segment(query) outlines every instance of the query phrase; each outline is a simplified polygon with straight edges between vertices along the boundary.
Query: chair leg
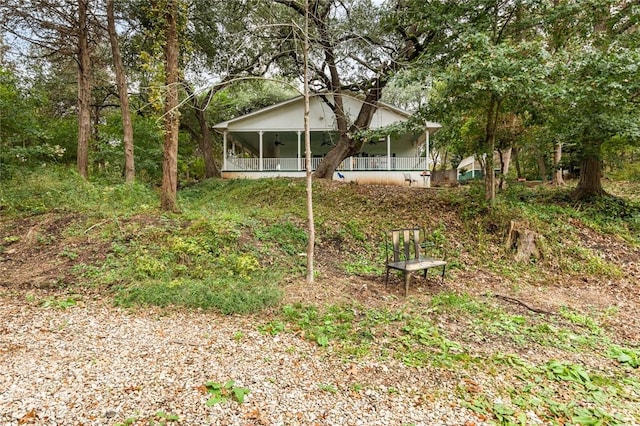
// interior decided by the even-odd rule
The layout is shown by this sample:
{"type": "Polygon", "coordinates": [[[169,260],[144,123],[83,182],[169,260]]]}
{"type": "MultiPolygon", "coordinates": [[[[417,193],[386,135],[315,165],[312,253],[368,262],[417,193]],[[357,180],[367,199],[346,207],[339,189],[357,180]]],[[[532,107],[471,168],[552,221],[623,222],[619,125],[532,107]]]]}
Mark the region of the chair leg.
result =
{"type": "Polygon", "coordinates": [[[388,287],[388,283],[389,277],[390,268],[387,267],[386,269],[385,286],[386,287],[388,287]]]}
{"type": "Polygon", "coordinates": [[[427,274],[428,268],[425,268],[424,271],[424,276],[425,280],[427,278],[427,274]]]}
{"type": "Polygon", "coordinates": [[[405,290],[405,297],[408,296],[409,285],[411,274],[410,272],[406,271],[404,272],[405,290]]]}
{"type": "Polygon", "coordinates": [[[441,279],[441,285],[445,284],[444,283],[444,278],[446,269],[446,265],[443,265],[441,279]]]}

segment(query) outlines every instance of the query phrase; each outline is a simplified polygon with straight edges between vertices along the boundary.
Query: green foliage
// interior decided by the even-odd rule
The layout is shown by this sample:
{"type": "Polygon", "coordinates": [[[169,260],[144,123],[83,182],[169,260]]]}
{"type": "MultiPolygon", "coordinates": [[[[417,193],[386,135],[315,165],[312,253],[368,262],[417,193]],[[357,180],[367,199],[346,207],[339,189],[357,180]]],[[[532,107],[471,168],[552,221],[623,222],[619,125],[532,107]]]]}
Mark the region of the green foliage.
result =
{"type": "MultiPolygon", "coordinates": [[[[616,411],[622,406],[617,402],[622,398],[629,404],[634,399],[615,371],[606,376],[581,364],[555,359],[535,365],[514,355],[472,356],[469,352],[469,342],[509,339],[534,351],[542,347],[549,346],[563,350],[584,352],[589,348],[595,355],[600,348],[609,346],[608,337],[598,334],[605,333],[586,315],[572,312],[555,322],[522,315],[509,314],[465,294],[441,293],[432,298],[432,307],[424,312],[422,306],[418,311],[408,308],[411,302],[404,303],[405,311],[364,310],[356,305],[319,307],[308,305],[289,305],[284,307],[279,318],[258,327],[268,333],[289,332],[299,334],[321,346],[331,346],[332,353],[341,353],[347,357],[395,357],[410,366],[420,367],[431,366],[450,368],[458,372],[466,372],[472,377],[477,374],[494,375],[501,381],[506,376],[513,386],[507,386],[497,395],[481,394],[471,378],[468,385],[461,385],[457,391],[467,407],[501,424],[516,425],[528,424],[534,418],[545,423],[556,424],[572,421],[576,424],[620,425],[628,421],[616,411]],[[584,336],[561,328],[566,319],[586,327],[584,336]],[[434,324],[453,320],[464,332],[453,336],[444,328],[434,324]],[[366,338],[373,340],[365,349],[356,350],[354,343],[366,338]]],[[[632,351],[611,345],[608,356],[626,364],[632,351]]],[[[320,384],[321,389],[327,392],[338,391],[331,385],[320,384]]]]}
{"type": "Polygon", "coordinates": [[[226,280],[210,278],[196,280],[192,279],[156,280],[142,284],[132,283],[125,286],[119,286],[116,301],[119,305],[128,306],[135,304],[163,306],[185,306],[191,308],[213,309],[225,314],[239,313],[243,314],[259,311],[278,302],[283,294],[276,284],[265,284],[261,281],[253,280],[247,280],[243,281],[231,279],[226,280]]]}
{"type": "Polygon", "coordinates": [[[407,365],[417,367],[425,366],[432,363],[437,365],[452,366],[454,361],[466,361],[469,357],[464,348],[458,343],[447,338],[438,327],[434,326],[430,321],[420,318],[415,318],[410,320],[405,326],[400,329],[406,334],[398,340],[404,348],[398,351],[398,357],[407,365]]]}
{"type": "Polygon", "coordinates": [[[378,332],[382,332],[385,325],[403,320],[403,312],[398,312],[371,310],[362,311],[359,306],[329,306],[326,310],[320,311],[315,306],[298,304],[284,306],[282,312],[283,319],[288,323],[289,327],[277,321],[266,324],[261,328],[270,332],[275,328],[280,332],[285,330],[289,332],[301,331],[306,339],[316,342],[319,346],[326,347],[333,343],[340,345],[344,344],[349,345],[351,349],[359,353],[363,353],[350,345],[355,344],[359,346],[364,345],[373,340],[378,332]]]}
{"type": "Polygon", "coordinates": [[[40,301],[39,305],[44,308],[51,308],[64,310],[70,308],[75,307],[79,299],[79,296],[75,295],[76,296],[58,297],[50,296],[41,301],[40,301]]]}
{"type": "Polygon", "coordinates": [[[179,416],[175,414],[167,413],[163,411],[157,411],[153,419],[149,419],[148,426],[156,426],[154,425],[162,426],[166,426],[167,424],[180,421],[179,416]]]}
{"type": "Polygon", "coordinates": [[[40,102],[35,93],[31,94],[24,87],[20,87],[19,81],[20,76],[8,69],[0,66],[0,147],[0,162],[5,168],[9,165],[24,165],[27,161],[42,160],[51,152],[56,159],[54,151],[49,151],[52,147],[45,143],[45,147],[40,147],[46,136],[37,119],[37,109],[40,102]],[[32,149],[35,155],[30,155],[32,149]],[[39,158],[39,153],[44,156],[39,158]]]}
{"type": "MultiPolygon", "coordinates": [[[[161,181],[162,173],[162,143],[163,139],[161,126],[156,117],[149,117],[133,114],[132,119],[133,130],[135,137],[134,157],[137,181],[145,183],[156,184],[161,181]]],[[[94,142],[95,148],[91,155],[91,159],[93,167],[92,176],[104,176],[113,182],[121,183],[125,160],[124,155],[122,117],[118,110],[105,114],[104,121],[99,127],[99,140],[94,142]]],[[[184,149],[185,138],[183,134],[180,142],[179,161],[184,161],[185,156],[184,149]]],[[[186,180],[181,174],[181,181],[186,180]]]]}
{"type": "Polygon", "coordinates": [[[230,400],[239,403],[237,404],[242,404],[246,395],[250,393],[250,389],[236,386],[234,380],[230,380],[224,383],[210,381],[205,384],[207,391],[211,396],[205,404],[210,407],[217,404],[224,403],[230,400]]]}
{"type": "Polygon", "coordinates": [[[279,320],[274,320],[259,326],[258,325],[258,329],[261,333],[275,336],[286,330],[286,324],[279,320]]]}
{"type": "Polygon", "coordinates": [[[293,223],[289,219],[286,222],[269,225],[264,228],[256,228],[254,232],[259,241],[272,243],[276,243],[281,250],[288,255],[295,255],[306,252],[307,236],[305,231],[293,223]]]}
{"type": "Polygon", "coordinates": [[[303,330],[307,339],[315,341],[320,346],[327,347],[330,340],[347,336],[350,332],[352,328],[351,321],[353,317],[353,313],[339,307],[332,307],[325,313],[319,313],[314,306],[288,305],[283,308],[283,313],[288,321],[294,323],[303,330]]]}
{"type": "Polygon", "coordinates": [[[106,185],[102,182],[87,182],[76,173],[65,166],[49,166],[32,172],[23,173],[14,176],[4,184],[0,196],[0,208],[5,212],[11,214],[29,213],[36,214],[43,213],[53,210],[80,212],[84,214],[109,216],[147,210],[153,205],[157,205],[157,196],[151,189],[141,184],[136,183],[131,185],[120,184],[114,185],[106,185]]]}
{"type": "Polygon", "coordinates": [[[590,375],[586,372],[582,366],[565,362],[555,360],[551,360],[544,365],[543,369],[547,375],[548,378],[552,380],[569,381],[574,382],[587,388],[592,388],[593,386],[590,375]]]}
{"type": "Polygon", "coordinates": [[[636,182],[640,182],[640,162],[627,162],[619,169],[614,171],[609,174],[613,179],[618,181],[623,180],[633,181],[636,182]]]}
{"type": "Polygon", "coordinates": [[[618,361],[619,363],[627,365],[633,368],[637,368],[640,367],[640,350],[636,349],[624,348],[614,345],[609,348],[608,356],[618,361]]]}
{"type": "Polygon", "coordinates": [[[133,246],[127,255],[135,257],[136,262],[122,262],[122,273],[132,281],[120,286],[117,298],[118,302],[124,304],[138,303],[164,306],[175,305],[216,309],[225,314],[252,312],[274,304],[281,298],[281,292],[277,285],[281,272],[272,268],[268,269],[261,265],[260,256],[251,245],[247,246],[239,241],[243,231],[239,224],[223,220],[224,215],[208,220],[202,220],[192,223],[177,236],[169,235],[150,229],[151,234],[147,238],[155,238],[157,246],[133,246]]]}
{"type": "Polygon", "coordinates": [[[385,268],[380,265],[384,264],[379,260],[382,258],[377,258],[373,260],[357,255],[353,255],[353,260],[348,260],[342,263],[342,267],[345,272],[350,275],[379,275],[385,272],[385,268]]]}
{"type": "Polygon", "coordinates": [[[326,392],[335,394],[338,390],[334,385],[330,384],[326,384],[320,383],[322,384],[318,384],[318,388],[323,391],[326,392]]]}
{"type": "Polygon", "coordinates": [[[115,423],[114,426],[130,426],[134,424],[137,420],[135,417],[130,417],[121,422],[115,423]]]}

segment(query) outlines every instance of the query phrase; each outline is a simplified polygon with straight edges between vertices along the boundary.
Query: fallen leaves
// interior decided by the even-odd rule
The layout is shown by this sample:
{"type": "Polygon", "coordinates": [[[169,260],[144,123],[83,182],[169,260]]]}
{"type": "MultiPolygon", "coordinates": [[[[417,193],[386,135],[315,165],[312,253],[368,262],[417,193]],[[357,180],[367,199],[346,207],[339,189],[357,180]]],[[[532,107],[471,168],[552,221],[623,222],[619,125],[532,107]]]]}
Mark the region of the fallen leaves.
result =
{"type": "Polygon", "coordinates": [[[35,409],[31,409],[30,411],[26,413],[23,417],[19,419],[18,424],[19,425],[21,425],[33,423],[38,419],[35,409]]]}

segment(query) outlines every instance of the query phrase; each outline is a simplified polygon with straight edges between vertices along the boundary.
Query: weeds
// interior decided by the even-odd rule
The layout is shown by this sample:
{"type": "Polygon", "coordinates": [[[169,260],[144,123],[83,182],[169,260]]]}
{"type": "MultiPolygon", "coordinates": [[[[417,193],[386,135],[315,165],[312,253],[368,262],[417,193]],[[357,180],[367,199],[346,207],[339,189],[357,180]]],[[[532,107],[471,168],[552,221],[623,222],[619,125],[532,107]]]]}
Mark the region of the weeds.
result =
{"type": "Polygon", "coordinates": [[[230,380],[224,383],[210,381],[205,384],[206,392],[211,395],[205,404],[210,407],[214,405],[224,403],[230,400],[239,403],[237,404],[242,404],[246,395],[250,393],[250,389],[236,386],[234,380],[230,380]]]}
{"type": "Polygon", "coordinates": [[[334,393],[334,394],[338,392],[338,390],[335,386],[330,384],[326,384],[320,383],[319,385],[318,383],[318,388],[322,391],[329,393],[334,393]]]}
{"type": "Polygon", "coordinates": [[[608,356],[616,360],[620,363],[629,366],[633,368],[640,368],[640,350],[636,349],[623,348],[615,345],[609,348],[608,356]]]}
{"type": "MultiPolygon", "coordinates": [[[[38,302],[38,305],[43,308],[50,308],[63,310],[75,307],[80,299],[80,296],[76,295],[72,295],[65,297],[57,297],[51,296],[44,299],[38,302]]],[[[26,299],[31,302],[35,301],[34,296],[30,296],[26,299]]]]}
{"type": "MultiPolygon", "coordinates": [[[[617,360],[621,366],[637,367],[638,351],[609,344],[605,331],[591,318],[575,311],[565,310],[555,324],[550,319],[509,314],[496,307],[480,302],[469,295],[444,292],[433,296],[430,309],[412,310],[407,303],[403,310],[393,311],[366,309],[356,305],[331,306],[323,308],[302,304],[285,306],[279,318],[258,327],[262,332],[274,334],[285,332],[298,333],[322,347],[332,346],[332,353],[340,353],[349,358],[376,357],[381,359],[392,357],[411,367],[446,368],[471,374],[508,376],[511,386],[503,387],[500,395],[490,400],[478,387],[466,386],[459,388],[459,395],[467,407],[501,424],[516,425],[535,423],[594,425],[619,425],[628,423],[629,419],[620,414],[620,410],[640,396],[640,382],[633,378],[620,379],[616,371],[596,374],[584,365],[553,359],[537,366],[515,355],[476,356],[469,352],[469,341],[504,339],[536,351],[538,347],[550,346],[569,351],[579,351],[609,348],[605,356],[617,360]],[[454,335],[436,324],[446,321],[454,314],[456,323],[467,329],[466,333],[454,335]],[[567,320],[580,326],[581,332],[569,331],[560,324],[567,320]]],[[[327,384],[322,390],[332,392],[327,384]]]]}
{"type": "Polygon", "coordinates": [[[146,305],[167,306],[176,305],[197,308],[214,309],[224,314],[255,312],[277,303],[281,297],[281,291],[277,285],[260,282],[259,286],[254,280],[221,279],[206,278],[197,280],[191,279],[175,279],[168,282],[164,281],[157,281],[120,287],[116,296],[116,302],[122,306],[130,306],[134,303],[146,305]]]}

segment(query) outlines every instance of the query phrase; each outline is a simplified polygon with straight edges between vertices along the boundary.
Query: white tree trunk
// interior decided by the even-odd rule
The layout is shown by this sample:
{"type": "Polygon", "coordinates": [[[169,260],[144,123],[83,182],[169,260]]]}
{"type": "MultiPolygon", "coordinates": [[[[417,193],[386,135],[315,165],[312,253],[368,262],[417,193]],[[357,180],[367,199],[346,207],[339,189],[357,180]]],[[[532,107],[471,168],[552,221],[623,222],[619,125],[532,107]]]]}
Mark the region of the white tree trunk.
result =
{"type": "Polygon", "coordinates": [[[556,186],[561,186],[565,183],[563,178],[561,165],[560,164],[562,156],[562,143],[557,143],[555,147],[554,154],[553,163],[554,167],[553,180],[553,184],[556,186]]]}
{"type": "Polygon", "coordinates": [[[506,177],[509,171],[511,160],[512,149],[510,146],[507,150],[502,153],[501,158],[501,173],[499,186],[501,190],[505,190],[507,186],[506,177]]]}
{"type": "Polygon", "coordinates": [[[309,79],[309,67],[308,63],[309,45],[309,1],[305,0],[304,41],[303,51],[304,61],[304,117],[305,151],[306,181],[307,204],[308,220],[309,236],[307,248],[307,269],[306,282],[311,285],[314,281],[314,259],[315,233],[314,214],[313,210],[312,171],[309,116],[310,108],[309,79]]]}

